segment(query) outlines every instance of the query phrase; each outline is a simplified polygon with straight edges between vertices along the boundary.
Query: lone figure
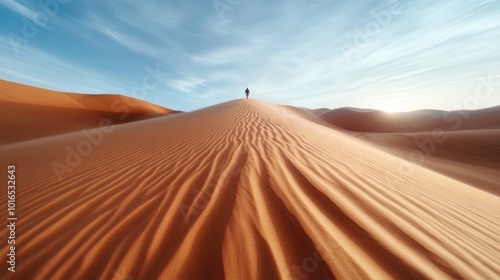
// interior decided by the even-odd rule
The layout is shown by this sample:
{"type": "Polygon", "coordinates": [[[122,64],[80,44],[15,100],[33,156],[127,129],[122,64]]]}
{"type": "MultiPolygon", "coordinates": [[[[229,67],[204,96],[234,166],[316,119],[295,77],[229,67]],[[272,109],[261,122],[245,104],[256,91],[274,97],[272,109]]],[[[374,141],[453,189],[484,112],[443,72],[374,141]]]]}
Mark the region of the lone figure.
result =
{"type": "Polygon", "coordinates": [[[250,92],[251,91],[247,88],[246,88],[245,93],[246,95],[246,99],[248,99],[250,92]]]}

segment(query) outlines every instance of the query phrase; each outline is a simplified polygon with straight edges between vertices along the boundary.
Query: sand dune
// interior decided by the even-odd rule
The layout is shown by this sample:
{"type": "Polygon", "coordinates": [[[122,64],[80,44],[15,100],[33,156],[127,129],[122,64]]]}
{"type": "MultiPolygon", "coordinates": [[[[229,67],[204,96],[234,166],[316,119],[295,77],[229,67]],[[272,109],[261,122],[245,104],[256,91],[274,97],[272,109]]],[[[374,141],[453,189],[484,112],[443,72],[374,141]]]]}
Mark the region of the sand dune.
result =
{"type": "Polygon", "coordinates": [[[419,164],[443,174],[449,176],[473,186],[500,196],[500,129],[491,129],[489,130],[470,130],[451,132],[443,132],[438,139],[435,134],[429,132],[411,133],[372,133],[354,134],[369,142],[373,143],[402,158],[408,160],[412,158],[414,163],[419,164]]]}
{"type": "Polygon", "coordinates": [[[468,130],[500,129],[500,106],[490,108],[472,111],[461,110],[460,111],[419,110],[410,112],[389,113],[377,110],[352,108],[342,108],[331,110],[326,110],[322,109],[314,111],[320,118],[340,128],[352,131],[367,132],[414,132],[431,131],[436,128],[440,128],[447,131],[468,130]]]}
{"type": "Polygon", "coordinates": [[[434,110],[422,110],[411,112],[389,114],[381,111],[373,110],[362,110],[351,108],[342,108],[329,111],[325,110],[319,110],[314,113],[324,120],[339,127],[355,132],[350,134],[373,143],[402,158],[416,163],[497,195],[500,195],[500,176],[498,172],[500,168],[500,117],[500,106],[473,111],[454,111],[450,112],[434,110]]]}
{"type": "Polygon", "coordinates": [[[108,120],[114,124],[118,124],[171,114],[178,112],[126,96],[108,94],[98,95],[93,95],[57,92],[53,91],[0,80],[0,107],[2,111],[0,115],[0,145],[8,144],[40,138],[90,128],[99,127],[99,123],[103,120],[108,120]]]}
{"type": "MultiPolygon", "coordinates": [[[[0,272],[0,279],[152,279],[497,279],[500,275],[500,200],[498,196],[411,163],[328,126],[320,120],[298,110],[254,100],[237,100],[189,113],[172,115],[91,130],[85,137],[80,131],[0,147],[2,167],[11,162],[17,165],[19,210],[18,265],[17,273],[8,273],[4,266],[0,272]]],[[[6,252],[6,243],[2,242],[1,252],[6,252]]],[[[7,196],[1,193],[2,204],[7,196]]]]}

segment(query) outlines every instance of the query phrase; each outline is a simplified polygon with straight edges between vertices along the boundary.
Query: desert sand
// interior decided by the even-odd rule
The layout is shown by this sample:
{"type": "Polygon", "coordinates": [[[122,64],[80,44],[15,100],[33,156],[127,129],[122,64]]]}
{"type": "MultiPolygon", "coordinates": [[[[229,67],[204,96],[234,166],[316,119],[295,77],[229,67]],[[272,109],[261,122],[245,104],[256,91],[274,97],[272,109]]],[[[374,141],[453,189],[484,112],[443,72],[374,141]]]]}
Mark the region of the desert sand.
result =
{"type": "Polygon", "coordinates": [[[168,114],[177,113],[177,111],[171,110],[136,99],[120,95],[106,94],[94,95],[58,92],[24,85],[7,81],[0,80],[0,123],[2,127],[0,134],[0,145],[20,142],[53,135],[95,127],[104,119],[108,119],[115,124],[124,123],[168,114]]]}
{"type": "Polygon", "coordinates": [[[450,111],[430,110],[420,110],[409,112],[402,112],[390,113],[378,110],[353,108],[340,108],[332,110],[324,109],[310,110],[322,119],[342,129],[353,131],[384,133],[402,133],[431,131],[438,128],[448,131],[473,130],[500,129],[500,106],[489,108],[471,111],[467,110],[450,111]]]}
{"type": "Polygon", "coordinates": [[[408,161],[422,165],[458,180],[500,196],[500,106],[472,111],[457,111],[421,110],[410,112],[390,113],[374,110],[347,108],[343,108],[332,110],[318,110],[312,112],[322,119],[334,125],[349,134],[377,145],[394,154],[408,161]]]}
{"type": "MultiPolygon", "coordinates": [[[[18,235],[16,245],[18,265],[15,273],[8,272],[4,260],[0,272],[0,279],[498,279],[500,275],[500,200],[498,193],[500,174],[494,172],[489,175],[493,181],[486,189],[448,175],[425,164],[417,164],[406,159],[401,153],[411,150],[411,141],[399,141],[400,147],[386,147],[396,143],[392,137],[384,144],[384,133],[370,140],[361,133],[345,131],[307,111],[250,99],[232,101],[189,113],[169,114],[170,110],[149,107],[140,113],[168,113],[124,123],[90,122],[76,131],[68,132],[65,118],[58,119],[53,131],[27,137],[18,125],[34,121],[28,111],[18,115],[10,141],[0,146],[2,169],[14,162],[17,171],[18,235]]],[[[498,131],[481,129],[477,131],[482,140],[469,133],[456,132],[446,146],[431,156],[435,162],[452,169],[454,162],[476,166],[477,177],[499,163],[498,131]],[[481,153],[473,153],[475,143],[483,149],[481,153]]],[[[60,102],[65,109],[72,102],[63,94],[50,101],[50,107],[60,102]]],[[[4,259],[8,248],[3,238],[0,247],[4,259]]],[[[79,102],[70,109],[78,108],[85,120],[87,108],[79,108],[79,102]]],[[[41,91],[37,96],[37,106],[44,102],[41,91]]],[[[0,194],[2,205],[6,205],[6,191],[0,194]]],[[[25,100],[18,100],[17,104],[32,106],[25,100]]],[[[0,103],[2,120],[8,120],[0,103]]],[[[26,87],[15,89],[29,92],[34,89],[26,87]]],[[[1,236],[6,236],[7,230],[2,226],[1,236]]]]}

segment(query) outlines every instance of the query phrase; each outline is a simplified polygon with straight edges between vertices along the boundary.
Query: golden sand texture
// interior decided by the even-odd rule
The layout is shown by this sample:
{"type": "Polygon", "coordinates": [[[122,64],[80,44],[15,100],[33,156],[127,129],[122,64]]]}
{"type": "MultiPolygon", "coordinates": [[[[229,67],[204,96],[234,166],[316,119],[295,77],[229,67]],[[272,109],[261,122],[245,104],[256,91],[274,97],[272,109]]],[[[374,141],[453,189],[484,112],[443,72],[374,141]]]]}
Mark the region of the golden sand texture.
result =
{"type": "MultiPolygon", "coordinates": [[[[88,129],[86,135],[79,131],[61,134],[0,146],[1,166],[16,163],[18,181],[17,196],[19,216],[17,246],[18,267],[15,273],[8,272],[3,263],[0,279],[371,279],[498,279],[500,272],[500,198],[493,193],[446,176],[335,129],[313,115],[301,110],[250,99],[232,101],[189,113],[160,116],[149,119],[88,129]]],[[[449,158],[459,149],[459,140],[453,140],[449,158]]],[[[1,242],[0,249],[4,258],[8,248],[6,242],[1,242]]],[[[6,192],[1,192],[1,205],[5,205],[6,192]]]]}

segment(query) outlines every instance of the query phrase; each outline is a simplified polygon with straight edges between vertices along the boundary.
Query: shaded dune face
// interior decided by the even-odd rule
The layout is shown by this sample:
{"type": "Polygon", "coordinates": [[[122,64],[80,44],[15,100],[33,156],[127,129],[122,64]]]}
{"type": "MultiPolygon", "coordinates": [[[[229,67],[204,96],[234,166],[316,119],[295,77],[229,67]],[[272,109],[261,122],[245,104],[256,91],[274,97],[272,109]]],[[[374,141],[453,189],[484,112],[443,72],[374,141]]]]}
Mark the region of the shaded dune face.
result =
{"type": "Polygon", "coordinates": [[[478,130],[495,129],[500,129],[500,106],[473,111],[450,111],[428,110],[419,110],[410,112],[390,113],[377,110],[350,108],[342,108],[331,110],[324,109],[312,110],[320,118],[338,127],[346,130],[362,132],[393,133],[405,133],[431,131],[437,128],[447,131],[478,130]]]}
{"type": "Polygon", "coordinates": [[[124,96],[108,94],[93,95],[58,92],[0,80],[0,127],[0,145],[6,145],[70,132],[99,127],[103,123],[119,124],[131,122],[177,113],[179,112],[168,109],[140,100],[124,96]]]}
{"type": "Polygon", "coordinates": [[[449,112],[434,110],[420,110],[412,112],[398,113],[391,114],[375,110],[363,110],[351,108],[343,108],[332,110],[323,109],[313,111],[318,117],[339,128],[345,129],[347,133],[371,143],[404,159],[426,167],[453,178],[496,195],[500,195],[499,171],[500,167],[500,106],[473,111],[455,111],[449,112]]]}
{"type": "MultiPolygon", "coordinates": [[[[117,125],[77,164],[68,161],[68,152],[64,147],[75,147],[85,139],[79,132],[69,133],[0,147],[2,164],[15,162],[19,179],[18,200],[20,215],[18,247],[19,268],[15,274],[0,270],[0,279],[148,279],[466,279],[496,279],[500,273],[499,253],[500,201],[496,196],[401,159],[327,126],[321,121],[293,109],[249,99],[229,102],[197,111],[117,125]],[[54,161],[72,169],[57,177],[53,168],[54,161]],[[412,166],[410,173],[401,167],[412,166]]],[[[1,243],[3,253],[7,245],[1,243]]]]}

